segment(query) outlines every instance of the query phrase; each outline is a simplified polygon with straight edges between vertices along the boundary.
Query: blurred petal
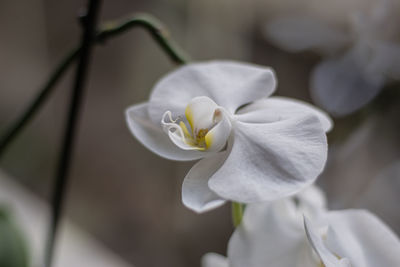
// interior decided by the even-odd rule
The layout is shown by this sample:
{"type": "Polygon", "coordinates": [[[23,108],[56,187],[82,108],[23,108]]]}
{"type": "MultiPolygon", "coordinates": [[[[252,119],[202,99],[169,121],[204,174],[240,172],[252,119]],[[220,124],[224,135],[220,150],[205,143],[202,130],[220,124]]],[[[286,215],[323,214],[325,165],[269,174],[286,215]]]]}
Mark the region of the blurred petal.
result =
{"type": "Polygon", "coordinates": [[[353,266],[373,267],[378,266],[400,266],[400,241],[396,235],[378,218],[370,212],[362,210],[347,210],[341,211],[330,212],[327,217],[330,227],[327,234],[326,243],[330,250],[336,254],[349,259],[353,266]]]}
{"type": "Polygon", "coordinates": [[[242,223],[237,227],[228,244],[228,257],[232,267],[262,267],[271,266],[276,267],[309,266],[316,266],[318,260],[314,259],[309,246],[307,243],[302,225],[301,214],[297,212],[295,204],[289,199],[285,199],[270,203],[260,203],[247,205],[242,223]]]}
{"type": "Polygon", "coordinates": [[[221,255],[214,253],[206,253],[202,258],[202,262],[201,266],[204,267],[229,267],[229,264],[227,258],[221,255]]]}
{"type": "Polygon", "coordinates": [[[311,94],[315,102],[332,114],[338,116],[343,116],[352,113],[370,102],[380,91],[384,83],[383,76],[378,73],[367,73],[366,68],[368,62],[364,62],[369,55],[355,49],[347,54],[339,60],[332,60],[324,61],[315,68],[312,74],[311,81],[311,94]]]}
{"type": "Polygon", "coordinates": [[[369,8],[363,10],[359,10],[351,14],[349,22],[353,32],[359,36],[357,37],[366,38],[372,40],[385,40],[390,39],[396,36],[400,29],[397,17],[398,17],[398,7],[394,3],[398,1],[388,0],[383,0],[379,1],[371,1],[369,8]]]}
{"type": "Polygon", "coordinates": [[[166,110],[170,110],[174,116],[183,116],[185,111],[186,106],[194,97],[201,96],[206,96],[212,99],[218,105],[223,107],[233,114],[239,106],[249,103],[257,99],[271,95],[275,89],[276,83],[275,75],[272,69],[255,65],[226,61],[212,61],[212,62],[188,64],[178,69],[167,75],[156,84],[151,95],[149,103],[149,115],[154,123],[160,123],[162,116],[166,110]]]}
{"type": "MultiPolygon", "coordinates": [[[[313,227],[311,223],[308,219],[304,217],[304,225],[307,237],[314,250],[320,258],[324,264],[323,266],[330,267],[352,267],[348,259],[340,259],[330,251],[328,249],[325,245],[320,233],[313,227]]],[[[341,257],[343,257],[342,254],[337,254],[341,257]]],[[[358,266],[364,266],[363,264],[358,266]]]]}
{"type": "Polygon", "coordinates": [[[223,165],[211,178],[209,182],[210,188],[223,198],[240,202],[246,203],[275,200],[298,192],[311,184],[323,170],[327,156],[327,144],[325,132],[316,116],[310,115],[301,117],[296,117],[271,123],[246,123],[238,121],[234,121],[234,140],[228,157],[223,165]]]}
{"type": "Polygon", "coordinates": [[[189,172],[186,176],[183,182],[182,189],[182,200],[185,206],[193,210],[198,213],[207,211],[215,208],[224,204],[226,200],[222,200],[219,196],[209,189],[208,184],[208,180],[223,163],[226,157],[226,152],[221,152],[207,158],[202,159],[191,168],[189,172]]]}
{"type": "Polygon", "coordinates": [[[304,16],[305,17],[288,17],[280,18],[270,21],[266,26],[266,34],[269,39],[279,47],[290,52],[295,52],[307,50],[317,50],[323,53],[331,53],[341,48],[347,44],[350,38],[343,32],[329,25],[325,24],[319,20],[304,16]]]}
{"type": "Polygon", "coordinates": [[[150,119],[147,112],[148,105],[147,103],[143,103],[132,106],[126,110],[126,120],[132,134],[147,148],[156,154],[167,159],[185,161],[198,159],[204,157],[204,153],[199,151],[195,151],[183,150],[178,147],[171,141],[166,133],[161,129],[161,122],[154,124],[150,119]]]}
{"type": "Polygon", "coordinates": [[[238,111],[237,116],[238,120],[245,122],[260,123],[265,123],[278,121],[291,118],[297,116],[303,116],[309,114],[314,115],[318,117],[325,131],[329,131],[333,126],[333,122],[327,114],[321,110],[305,102],[293,99],[282,97],[270,97],[268,98],[264,98],[246,106],[238,111]]]}
{"type": "Polygon", "coordinates": [[[299,200],[298,205],[298,209],[301,209],[303,214],[308,217],[315,218],[319,215],[325,212],[326,212],[326,198],[324,193],[320,188],[315,185],[311,185],[294,196],[299,200]]]}

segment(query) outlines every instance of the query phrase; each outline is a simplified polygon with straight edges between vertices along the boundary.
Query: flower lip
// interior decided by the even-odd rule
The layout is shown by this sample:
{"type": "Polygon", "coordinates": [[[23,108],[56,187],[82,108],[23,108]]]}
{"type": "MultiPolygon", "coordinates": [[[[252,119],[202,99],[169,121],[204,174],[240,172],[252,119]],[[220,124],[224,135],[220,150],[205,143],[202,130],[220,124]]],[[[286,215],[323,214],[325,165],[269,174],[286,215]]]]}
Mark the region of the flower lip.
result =
{"type": "Polygon", "coordinates": [[[176,120],[172,118],[172,114],[170,111],[166,111],[163,116],[161,122],[163,129],[169,136],[172,142],[183,150],[216,151],[221,150],[225,145],[231,130],[231,124],[227,113],[223,108],[219,106],[211,99],[205,96],[200,96],[192,99],[185,108],[185,120],[179,115],[176,120]]]}

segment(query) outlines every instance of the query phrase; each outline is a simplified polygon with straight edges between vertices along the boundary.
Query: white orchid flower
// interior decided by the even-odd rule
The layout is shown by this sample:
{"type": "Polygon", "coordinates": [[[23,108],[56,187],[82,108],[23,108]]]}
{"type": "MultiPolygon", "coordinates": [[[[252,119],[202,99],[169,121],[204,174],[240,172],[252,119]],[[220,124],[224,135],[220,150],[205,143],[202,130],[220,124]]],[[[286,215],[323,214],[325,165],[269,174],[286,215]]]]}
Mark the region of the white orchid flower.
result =
{"type": "Polygon", "coordinates": [[[276,267],[372,267],[380,266],[391,267],[400,266],[400,240],[387,226],[374,215],[364,210],[346,210],[329,212],[322,208],[316,209],[319,205],[310,206],[306,204],[302,206],[303,199],[300,193],[298,201],[299,205],[292,199],[286,199],[268,203],[251,204],[247,206],[242,223],[235,231],[228,244],[228,258],[214,253],[206,254],[203,258],[203,267],[263,267],[267,266],[276,267]]]}
{"type": "Polygon", "coordinates": [[[195,211],[202,212],[220,206],[227,200],[249,203],[272,200],[293,194],[312,183],[323,169],[327,155],[326,131],[332,127],[331,120],[322,112],[308,104],[282,97],[269,97],[275,90],[276,82],[274,72],[269,68],[234,62],[206,62],[186,65],[167,75],[156,84],[151,94],[149,102],[131,106],[126,112],[127,123],[133,135],[149,149],[164,158],[185,161],[202,159],[192,167],[184,180],[182,191],[183,204],[195,211]]]}
{"type": "Polygon", "coordinates": [[[348,15],[347,30],[339,25],[334,26],[320,19],[313,18],[309,15],[300,15],[289,17],[282,17],[272,20],[267,24],[266,31],[267,37],[278,46],[290,52],[296,52],[306,50],[314,50],[321,53],[326,59],[315,68],[311,76],[311,94],[315,102],[333,115],[342,116],[354,112],[368,103],[376,96],[387,82],[400,79],[400,46],[396,39],[400,30],[399,23],[396,21],[400,14],[391,0],[380,0],[348,15]]]}

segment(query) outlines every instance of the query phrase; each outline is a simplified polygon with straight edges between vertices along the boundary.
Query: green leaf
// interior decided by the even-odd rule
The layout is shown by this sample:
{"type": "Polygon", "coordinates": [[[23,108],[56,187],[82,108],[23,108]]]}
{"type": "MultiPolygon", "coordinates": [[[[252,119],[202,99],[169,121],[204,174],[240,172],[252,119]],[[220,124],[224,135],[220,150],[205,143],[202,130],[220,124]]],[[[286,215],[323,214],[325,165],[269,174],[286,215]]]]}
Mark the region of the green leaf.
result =
{"type": "Polygon", "coordinates": [[[13,221],[11,217],[9,212],[4,208],[0,208],[0,266],[9,267],[28,267],[29,258],[28,255],[27,246],[24,238],[17,225],[13,221]]]}

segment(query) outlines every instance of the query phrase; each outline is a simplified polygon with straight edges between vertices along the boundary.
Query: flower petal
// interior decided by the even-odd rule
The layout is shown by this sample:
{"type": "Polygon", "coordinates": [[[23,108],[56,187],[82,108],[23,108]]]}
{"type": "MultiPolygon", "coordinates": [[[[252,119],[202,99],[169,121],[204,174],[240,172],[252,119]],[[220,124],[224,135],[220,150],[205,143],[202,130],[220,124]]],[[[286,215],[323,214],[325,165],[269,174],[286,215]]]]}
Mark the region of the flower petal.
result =
{"type": "Polygon", "coordinates": [[[223,205],[226,201],[222,199],[216,194],[208,188],[208,180],[223,163],[226,157],[226,152],[221,152],[207,158],[202,159],[191,168],[189,172],[186,176],[183,182],[182,189],[182,200],[185,206],[199,213],[207,211],[223,205]]]}
{"type": "MultiPolygon", "coordinates": [[[[351,267],[349,260],[345,258],[340,259],[329,250],[325,245],[320,234],[306,217],[304,217],[304,225],[308,240],[315,251],[326,267],[351,267]]],[[[363,264],[359,266],[364,266],[363,264]]]]}
{"type": "Polygon", "coordinates": [[[126,111],[126,120],[132,134],[147,148],[158,155],[165,158],[173,160],[186,161],[198,159],[204,157],[205,153],[198,151],[183,150],[178,147],[171,141],[166,133],[161,129],[161,123],[155,124],[151,121],[148,115],[148,103],[142,103],[129,107],[126,111]]]}
{"type": "Polygon", "coordinates": [[[323,191],[315,185],[311,185],[305,189],[294,196],[294,197],[298,199],[298,209],[306,216],[310,218],[317,218],[321,214],[325,213],[327,208],[326,207],[326,198],[323,191]]]}
{"type": "Polygon", "coordinates": [[[199,96],[201,97],[196,97],[191,100],[188,104],[185,110],[185,115],[190,125],[193,132],[195,132],[200,129],[205,129],[210,128],[213,124],[214,113],[218,106],[214,101],[209,98],[204,96],[199,96]]]}
{"type": "Polygon", "coordinates": [[[323,170],[327,156],[327,144],[325,132],[318,118],[312,115],[291,118],[273,123],[247,123],[238,121],[234,121],[234,140],[231,146],[229,156],[223,165],[211,178],[209,182],[210,188],[223,198],[244,203],[267,201],[278,199],[295,193],[310,185],[323,170]]]}
{"type": "Polygon", "coordinates": [[[249,103],[257,99],[271,95],[275,89],[276,83],[275,75],[272,69],[255,65],[226,61],[212,61],[210,62],[188,64],[174,71],[166,76],[157,83],[154,88],[151,95],[149,105],[149,115],[154,123],[160,123],[162,116],[166,110],[170,110],[174,116],[183,116],[185,111],[186,106],[194,97],[201,96],[207,96],[217,103],[218,105],[223,107],[233,114],[240,105],[249,103]]]}
{"type": "Polygon", "coordinates": [[[296,17],[283,17],[270,21],[266,26],[266,30],[265,32],[268,39],[269,39],[278,46],[287,51],[296,52],[307,50],[317,50],[323,53],[331,53],[336,51],[346,45],[349,41],[349,37],[343,32],[329,25],[325,24],[319,20],[304,16],[300,16],[296,17]]]}
{"type": "Polygon", "coordinates": [[[217,109],[217,111],[220,117],[220,121],[206,134],[205,139],[207,146],[207,151],[210,152],[215,152],[219,151],[224,148],[227,144],[228,139],[231,134],[232,125],[230,119],[225,113],[223,110],[217,109]]]}
{"type": "Polygon", "coordinates": [[[330,117],[326,113],[319,109],[305,102],[293,99],[282,97],[271,97],[267,98],[264,98],[244,107],[238,111],[237,119],[244,122],[261,123],[273,122],[282,120],[290,118],[295,116],[299,116],[309,114],[314,114],[319,118],[322,125],[325,131],[329,131],[333,127],[333,123],[330,117]]]}
{"type": "Polygon", "coordinates": [[[302,225],[301,215],[297,212],[295,204],[289,199],[285,199],[270,203],[247,204],[242,223],[237,227],[228,244],[228,257],[232,267],[261,267],[270,266],[277,267],[300,266],[316,266],[318,260],[313,258],[312,251],[307,243],[302,225]]]}
{"type": "Polygon", "coordinates": [[[362,210],[347,210],[341,211],[330,212],[325,219],[329,222],[330,228],[327,235],[326,243],[332,252],[342,257],[348,258],[354,266],[372,267],[379,266],[400,266],[400,240],[382,221],[370,212],[362,210]]]}
{"type": "Polygon", "coordinates": [[[202,258],[202,262],[201,266],[204,267],[229,267],[229,264],[227,258],[221,255],[214,253],[206,253],[202,258]]]}
{"type": "Polygon", "coordinates": [[[338,116],[343,116],[352,113],[368,103],[379,93],[384,83],[384,77],[379,73],[375,73],[367,72],[366,67],[367,63],[363,61],[369,56],[363,49],[355,48],[344,56],[338,60],[329,60],[321,63],[313,71],[311,79],[311,94],[315,102],[332,114],[338,116]]]}

